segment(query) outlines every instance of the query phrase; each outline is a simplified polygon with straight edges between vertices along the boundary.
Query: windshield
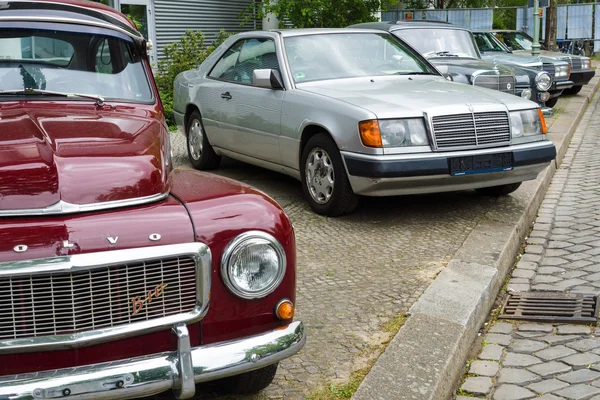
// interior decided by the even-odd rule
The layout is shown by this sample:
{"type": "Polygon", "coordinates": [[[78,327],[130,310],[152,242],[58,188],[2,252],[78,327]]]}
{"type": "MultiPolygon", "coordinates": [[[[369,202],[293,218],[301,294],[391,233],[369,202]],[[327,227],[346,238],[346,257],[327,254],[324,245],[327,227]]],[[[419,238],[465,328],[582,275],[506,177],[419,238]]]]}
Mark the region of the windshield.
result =
{"type": "Polygon", "coordinates": [[[469,32],[463,30],[441,29],[403,29],[395,31],[394,34],[406,41],[427,58],[446,57],[456,57],[479,58],[479,56],[469,32]]]}
{"type": "Polygon", "coordinates": [[[399,75],[438,74],[427,63],[421,60],[406,46],[389,34],[363,33],[338,33],[334,34],[323,34],[289,37],[285,39],[285,50],[295,83],[323,80],[372,76],[399,75]]]}
{"type": "Polygon", "coordinates": [[[148,102],[154,100],[146,73],[142,63],[142,58],[133,43],[116,37],[99,35],[63,32],[51,30],[3,29],[0,33],[0,91],[20,91],[31,89],[25,95],[40,94],[32,89],[68,93],[77,93],[103,97],[108,100],[116,100],[130,102],[148,102]]]}
{"type": "Polygon", "coordinates": [[[481,52],[507,52],[507,49],[497,40],[493,34],[486,32],[477,32],[473,34],[478,47],[481,52]]]}
{"type": "Polygon", "coordinates": [[[512,48],[514,50],[531,50],[532,42],[529,38],[520,33],[514,32],[498,32],[494,34],[498,40],[508,47],[512,48]]]}

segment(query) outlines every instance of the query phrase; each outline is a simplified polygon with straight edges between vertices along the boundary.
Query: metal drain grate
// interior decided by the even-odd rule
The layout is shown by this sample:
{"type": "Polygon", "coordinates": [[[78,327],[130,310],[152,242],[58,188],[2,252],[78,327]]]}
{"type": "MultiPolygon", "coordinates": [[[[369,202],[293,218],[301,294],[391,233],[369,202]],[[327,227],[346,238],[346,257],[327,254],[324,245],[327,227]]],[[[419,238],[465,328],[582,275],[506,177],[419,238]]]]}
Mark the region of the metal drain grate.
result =
{"type": "Polygon", "coordinates": [[[531,293],[525,292],[517,292],[515,293],[509,293],[499,318],[503,319],[526,320],[550,322],[581,323],[594,323],[597,321],[598,309],[598,300],[596,296],[584,294],[556,293],[535,292],[531,293]]]}

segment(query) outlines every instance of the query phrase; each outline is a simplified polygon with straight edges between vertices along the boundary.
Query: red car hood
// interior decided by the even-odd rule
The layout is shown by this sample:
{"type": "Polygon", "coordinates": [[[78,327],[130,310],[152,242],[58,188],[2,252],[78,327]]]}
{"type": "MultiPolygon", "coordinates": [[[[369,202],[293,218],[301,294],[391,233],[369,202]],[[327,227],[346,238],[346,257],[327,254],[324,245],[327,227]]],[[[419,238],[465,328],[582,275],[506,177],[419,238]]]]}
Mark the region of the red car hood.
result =
{"type": "Polygon", "coordinates": [[[124,111],[82,110],[79,106],[76,111],[63,108],[44,109],[26,108],[19,106],[0,110],[0,210],[35,209],[48,207],[60,201],[78,205],[129,199],[165,193],[168,189],[169,167],[165,164],[167,147],[164,142],[168,137],[161,123],[153,118],[128,114],[124,111]]]}

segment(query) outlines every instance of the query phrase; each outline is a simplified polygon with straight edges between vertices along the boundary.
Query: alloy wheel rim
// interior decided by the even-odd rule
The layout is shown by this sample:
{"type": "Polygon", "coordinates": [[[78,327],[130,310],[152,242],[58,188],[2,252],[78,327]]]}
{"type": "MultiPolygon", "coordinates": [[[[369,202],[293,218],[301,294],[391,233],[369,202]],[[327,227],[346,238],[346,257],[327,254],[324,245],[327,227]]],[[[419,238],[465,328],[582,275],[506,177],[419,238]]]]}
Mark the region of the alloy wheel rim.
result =
{"type": "Polygon", "coordinates": [[[335,185],[335,177],[333,165],[330,157],[326,151],[320,148],[312,149],[307,158],[305,169],[306,182],[312,199],[319,204],[326,204],[332,197],[335,185]]]}
{"type": "Polygon", "coordinates": [[[190,125],[188,136],[188,144],[191,157],[197,162],[200,158],[202,153],[203,141],[204,136],[202,127],[200,121],[195,118],[190,125]]]}

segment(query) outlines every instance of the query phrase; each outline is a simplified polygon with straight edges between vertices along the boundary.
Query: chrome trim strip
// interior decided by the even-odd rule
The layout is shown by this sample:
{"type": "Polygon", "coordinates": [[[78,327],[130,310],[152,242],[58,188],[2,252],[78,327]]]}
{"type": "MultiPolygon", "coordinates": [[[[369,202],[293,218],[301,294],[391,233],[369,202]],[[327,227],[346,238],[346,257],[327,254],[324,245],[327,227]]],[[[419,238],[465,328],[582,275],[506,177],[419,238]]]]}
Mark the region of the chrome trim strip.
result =
{"type": "Polygon", "coordinates": [[[111,201],[98,203],[78,205],[66,202],[61,200],[54,204],[44,208],[32,209],[0,210],[0,217],[38,216],[47,215],[59,215],[98,211],[103,210],[139,205],[156,202],[164,199],[169,196],[169,192],[131,199],[111,201]]]}
{"type": "MultiPolygon", "coordinates": [[[[174,372],[179,359],[185,351],[180,340],[177,351],[93,365],[5,377],[0,377],[0,398],[6,398],[24,400],[35,400],[61,397],[65,389],[72,391],[69,398],[80,399],[122,399],[146,397],[166,391],[174,387],[174,372]]],[[[281,328],[244,338],[190,349],[195,383],[205,382],[259,369],[275,363],[291,356],[301,350],[307,340],[303,323],[298,321],[281,328]]]]}
{"type": "Polygon", "coordinates": [[[339,152],[344,157],[374,161],[393,161],[412,160],[433,159],[440,158],[447,159],[445,158],[468,156],[486,154],[491,154],[501,152],[509,152],[521,150],[532,150],[554,146],[552,142],[548,140],[544,140],[536,142],[516,145],[488,148],[484,148],[460,151],[436,152],[411,154],[393,155],[373,155],[344,151],[339,152]]]}
{"type": "Polygon", "coordinates": [[[221,275],[225,284],[233,294],[244,299],[255,299],[264,297],[271,293],[281,284],[286,272],[287,260],[285,252],[279,241],[270,234],[260,231],[249,231],[239,235],[230,242],[224,249],[221,260],[221,275]],[[229,263],[234,250],[239,246],[252,239],[260,239],[265,240],[270,243],[278,255],[281,261],[281,265],[276,278],[272,283],[261,291],[249,293],[243,291],[232,282],[229,275],[229,263]]]}
{"type": "Polygon", "coordinates": [[[112,24],[103,22],[61,17],[54,17],[52,18],[46,17],[16,16],[0,16],[0,22],[36,22],[57,23],[61,23],[92,26],[104,28],[120,32],[136,40],[144,40],[144,37],[140,34],[136,35],[131,32],[112,24]]]}
{"type": "Polygon", "coordinates": [[[208,246],[201,243],[180,244],[101,252],[43,259],[0,263],[0,276],[35,275],[42,275],[51,273],[93,269],[133,261],[149,260],[171,256],[188,256],[194,259],[196,263],[197,297],[196,307],[191,311],[186,313],[106,328],[70,334],[7,340],[0,341],[0,354],[7,354],[49,350],[70,349],[120,339],[164,329],[180,323],[187,323],[200,320],[206,315],[209,305],[209,293],[211,289],[211,266],[212,256],[208,246]]]}

